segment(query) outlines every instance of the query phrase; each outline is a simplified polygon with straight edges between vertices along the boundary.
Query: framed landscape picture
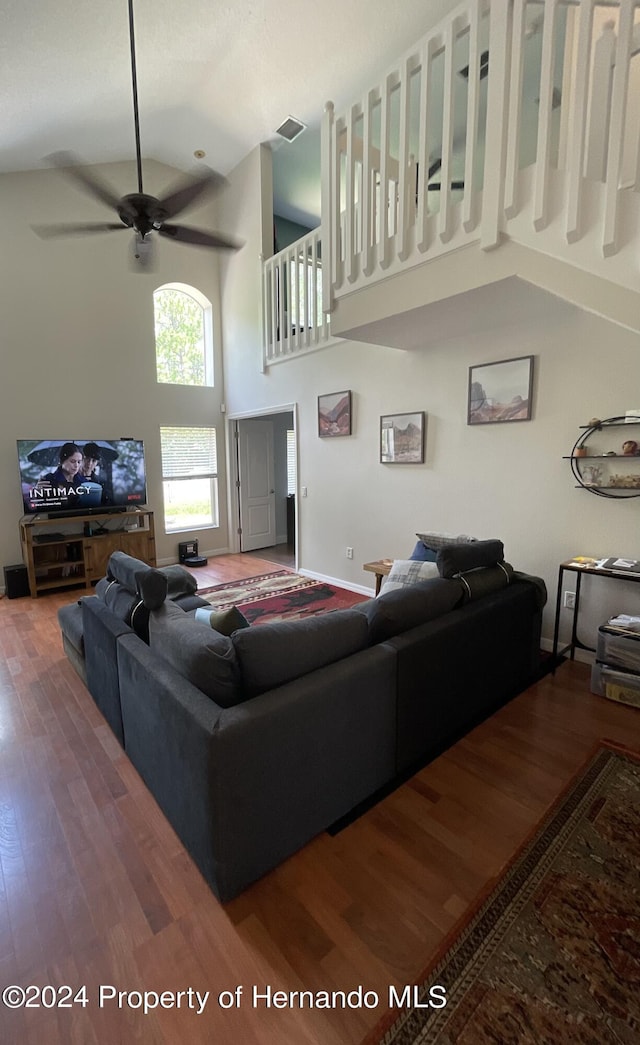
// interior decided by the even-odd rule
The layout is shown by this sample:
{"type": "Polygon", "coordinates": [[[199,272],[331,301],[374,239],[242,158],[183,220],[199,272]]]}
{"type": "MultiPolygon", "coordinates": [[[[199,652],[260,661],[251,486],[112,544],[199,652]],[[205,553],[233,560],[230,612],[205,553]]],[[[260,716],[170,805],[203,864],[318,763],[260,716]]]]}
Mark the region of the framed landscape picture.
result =
{"type": "Polygon", "coordinates": [[[515,421],[530,420],[533,373],[533,355],[469,367],[468,410],[467,424],[471,425],[515,421]]]}
{"type": "Polygon", "coordinates": [[[380,421],[380,463],[403,464],[424,463],[424,453],[425,413],[420,412],[382,415],[380,421]]]}
{"type": "Polygon", "coordinates": [[[318,396],[318,436],[324,438],[352,435],[352,403],[351,390],[318,396]]]}

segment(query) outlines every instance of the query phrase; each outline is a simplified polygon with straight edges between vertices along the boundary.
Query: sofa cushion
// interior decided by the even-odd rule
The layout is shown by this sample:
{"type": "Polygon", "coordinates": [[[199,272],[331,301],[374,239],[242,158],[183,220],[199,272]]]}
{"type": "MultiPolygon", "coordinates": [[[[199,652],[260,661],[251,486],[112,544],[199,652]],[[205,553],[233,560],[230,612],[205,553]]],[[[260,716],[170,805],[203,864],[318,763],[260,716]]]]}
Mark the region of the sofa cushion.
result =
{"type": "Polygon", "coordinates": [[[149,614],[149,644],[152,652],[170,664],[176,671],[222,707],[231,707],[244,699],[240,686],[239,672],[234,647],[230,639],[195,620],[172,601],[168,600],[159,608],[149,614]]]}
{"type": "Polygon", "coordinates": [[[300,677],[366,648],[368,644],[368,624],[365,616],[353,609],[332,611],[326,614],[303,619],[262,624],[234,632],[231,640],[237,654],[244,689],[247,696],[254,696],[300,677]]]}
{"type": "Polygon", "coordinates": [[[509,585],[513,576],[513,567],[508,562],[501,562],[495,565],[472,570],[458,574],[457,579],[462,586],[463,592],[463,603],[479,599],[486,595],[499,590],[509,585]]]}
{"type": "Polygon", "coordinates": [[[377,597],[359,605],[354,608],[368,619],[370,644],[376,644],[447,613],[461,603],[461,592],[457,581],[434,577],[408,586],[382,593],[377,597]]]}
{"type": "Polygon", "coordinates": [[[401,560],[394,560],[389,574],[383,581],[380,594],[397,589],[406,587],[421,581],[427,580],[438,576],[438,568],[435,562],[429,561],[401,560]]]}
{"type": "Polygon", "coordinates": [[[209,607],[196,609],[195,616],[195,620],[215,630],[221,634],[229,637],[236,630],[250,626],[248,621],[235,605],[224,610],[213,610],[209,607]]]}
{"type": "Polygon", "coordinates": [[[416,536],[424,543],[426,547],[437,552],[439,549],[453,543],[463,543],[474,542],[477,538],[464,534],[457,534],[435,531],[430,531],[423,533],[417,533],[416,536]]]}
{"type": "Polygon", "coordinates": [[[426,546],[423,541],[418,540],[409,558],[411,561],[423,561],[436,562],[436,551],[426,546]]]}
{"type": "Polygon", "coordinates": [[[445,546],[438,551],[437,558],[437,565],[440,575],[446,578],[451,578],[470,570],[493,566],[504,560],[504,547],[502,542],[498,540],[484,540],[470,543],[458,543],[445,546]]]}

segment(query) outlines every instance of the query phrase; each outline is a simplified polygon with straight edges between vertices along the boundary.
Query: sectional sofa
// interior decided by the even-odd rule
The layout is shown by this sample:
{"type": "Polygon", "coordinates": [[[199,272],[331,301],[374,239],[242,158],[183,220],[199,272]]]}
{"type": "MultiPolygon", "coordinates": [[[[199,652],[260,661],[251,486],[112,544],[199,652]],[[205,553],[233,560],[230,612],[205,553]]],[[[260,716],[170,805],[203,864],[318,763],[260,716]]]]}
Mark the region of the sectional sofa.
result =
{"type": "Polygon", "coordinates": [[[115,552],[106,578],[93,595],[59,611],[63,642],[128,755],[217,896],[226,902],[326,828],[413,771],[533,680],[537,672],[542,609],[545,600],[544,583],[499,564],[468,567],[468,549],[462,566],[438,564],[445,574],[388,591],[351,609],[295,621],[258,624],[223,635],[193,616],[207,605],[194,590],[182,590],[176,568],[170,576],[115,552]]]}

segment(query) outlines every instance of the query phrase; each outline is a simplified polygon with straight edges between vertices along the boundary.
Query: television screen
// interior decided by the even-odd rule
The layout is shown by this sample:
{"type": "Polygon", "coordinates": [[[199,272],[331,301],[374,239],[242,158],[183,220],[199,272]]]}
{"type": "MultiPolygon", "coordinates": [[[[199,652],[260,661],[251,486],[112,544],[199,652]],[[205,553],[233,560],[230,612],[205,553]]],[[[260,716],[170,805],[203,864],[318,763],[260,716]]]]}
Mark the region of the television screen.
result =
{"type": "Polygon", "coordinates": [[[80,439],[60,440],[18,440],[18,453],[23,502],[25,513],[67,513],[82,514],[99,511],[122,510],[146,505],[146,479],[143,442],[135,439],[80,439]]]}

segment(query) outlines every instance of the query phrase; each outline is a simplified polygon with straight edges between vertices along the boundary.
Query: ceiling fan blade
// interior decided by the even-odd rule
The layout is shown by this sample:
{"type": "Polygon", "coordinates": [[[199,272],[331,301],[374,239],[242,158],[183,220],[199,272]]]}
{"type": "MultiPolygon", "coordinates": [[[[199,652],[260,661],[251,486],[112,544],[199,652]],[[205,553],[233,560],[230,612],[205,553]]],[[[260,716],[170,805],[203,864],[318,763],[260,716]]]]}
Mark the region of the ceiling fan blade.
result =
{"type": "Polygon", "coordinates": [[[52,163],[64,173],[76,181],[79,186],[87,191],[93,196],[99,199],[112,209],[118,209],[119,199],[106,183],[105,183],[94,174],[89,174],[86,167],[72,153],[61,151],[49,155],[45,159],[52,163]]]}
{"type": "Polygon", "coordinates": [[[226,178],[209,168],[205,168],[205,173],[184,180],[176,186],[174,190],[160,200],[160,205],[168,218],[174,217],[204,193],[217,191],[226,184],[226,178]]]}
{"type": "Polygon", "coordinates": [[[99,233],[127,228],[122,222],[114,223],[104,223],[69,223],[38,225],[32,225],[31,228],[40,238],[45,239],[73,235],[99,233]]]}
{"type": "Polygon", "coordinates": [[[181,225],[171,225],[163,224],[158,231],[160,235],[164,235],[181,242],[218,249],[229,250],[238,250],[243,245],[239,241],[214,233],[199,229],[181,225]]]}

